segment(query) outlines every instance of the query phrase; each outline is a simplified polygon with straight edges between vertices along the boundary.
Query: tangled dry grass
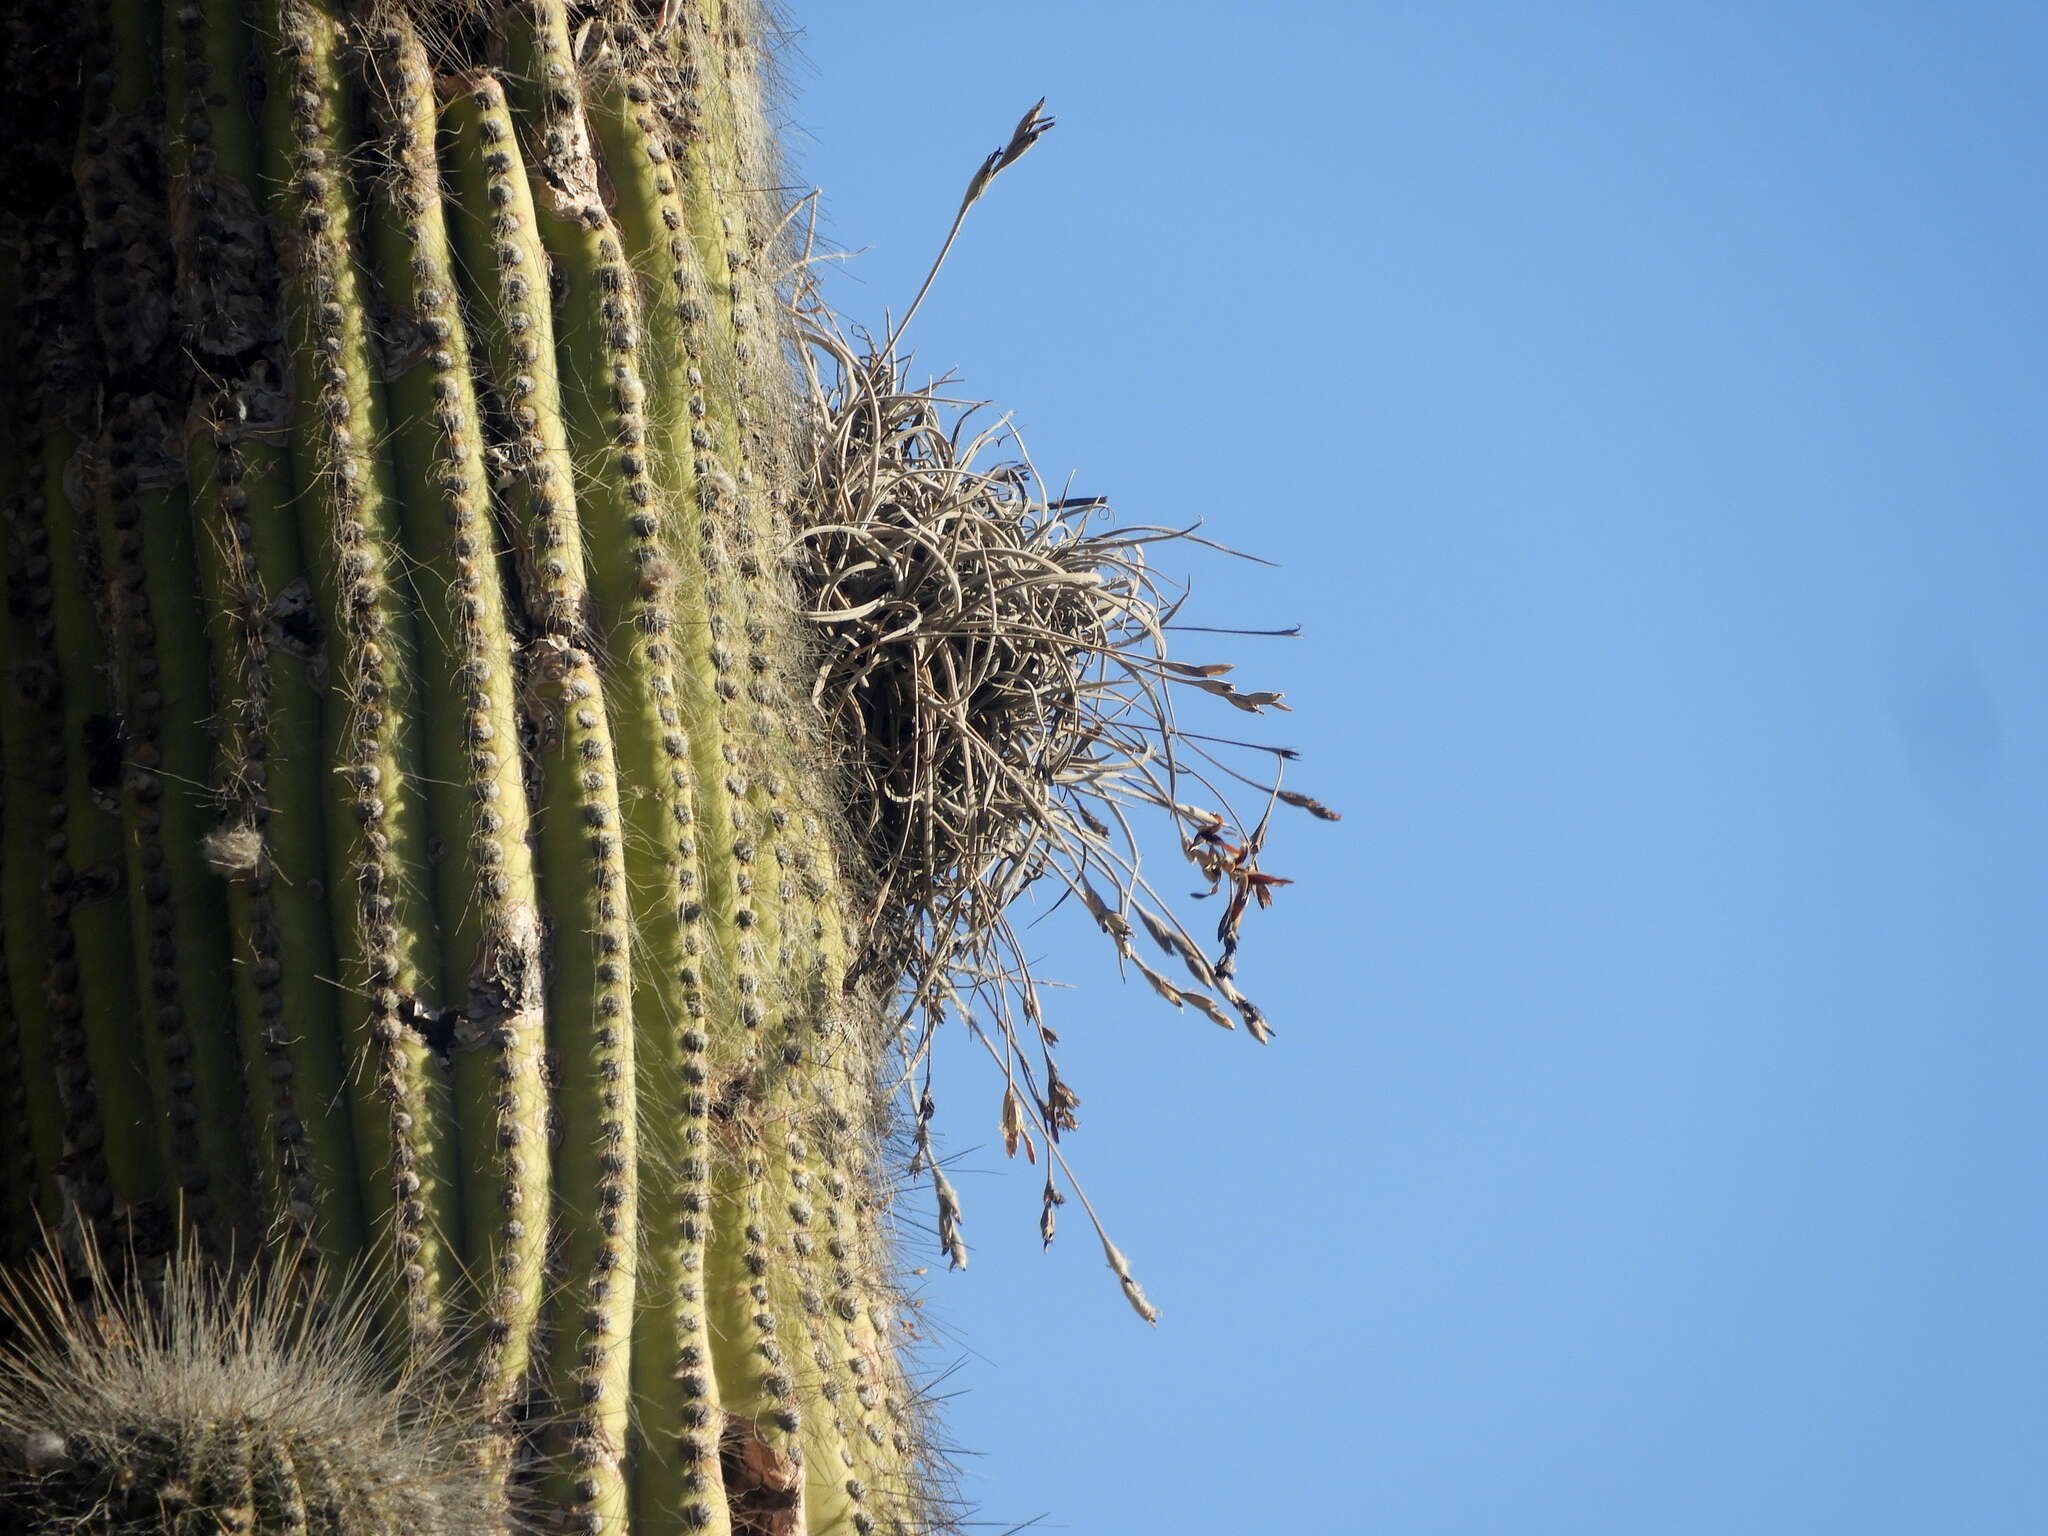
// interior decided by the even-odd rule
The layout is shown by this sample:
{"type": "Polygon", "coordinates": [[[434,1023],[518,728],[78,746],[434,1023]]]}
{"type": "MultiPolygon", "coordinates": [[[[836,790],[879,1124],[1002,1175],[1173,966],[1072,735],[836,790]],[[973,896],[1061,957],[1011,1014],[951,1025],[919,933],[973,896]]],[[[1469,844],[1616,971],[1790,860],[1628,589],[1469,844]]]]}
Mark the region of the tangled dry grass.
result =
{"type": "MultiPolygon", "coordinates": [[[[1166,1003],[1266,1041],[1272,1027],[1236,979],[1243,920],[1289,882],[1260,867],[1272,811],[1284,803],[1329,820],[1337,814],[1280,781],[1292,751],[1183,729],[1179,706],[1191,698],[1256,715],[1286,708],[1279,693],[1239,689],[1225,664],[1183,663],[1167,651],[1183,597],[1148,565],[1148,553],[1178,540],[1211,546],[1192,529],[1114,526],[1105,499],[1051,494],[1026,457],[998,458],[1015,441],[1006,418],[975,430],[978,406],[908,384],[895,330],[883,343],[847,336],[813,291],[796,305],[812,404],[812,455],[798,504],[795,567],[819,644],[812,693],[845,757],[847,807],[866,887],[870,971],[904,979],[901,1000],[918,1157],[936,1188],[941,1245],[962,1264],[958,1198],[930,1155],[930,1041],[948,1014],[962,1020],[999,1064],[1004,1084],[1000,1123],[1007,1152],[1046,1157],[1041,1232],[1051,1241],[1067,1167],[1058,1145],[1080,1102],[1062,1076],[1018,924],[1019,900],[1041,884],[1083,908],[1117,953],[1166,1003]],[[1211,941],[1197,938],[1146,872],[1141,848],[1170,836],[1221,906],[1211,941]]],[[[949,236],[991,180],[1050,125],[1033,110],[976,174],[949,236]]],[[[1102,1236],[1111,1265],[1141,1315],[1154,1315],[1113,1244],[1102,1236]]]]}
{"type": "MultiPolygon", "coordinates": [[[[856,355],[838,334],[818,326],[808,339],[834,366],[803,530],[799,571],[825,644],[813,691],[855,764],[861,837],[873,876],[870,914],[911,978],[911,1010],[956,1003],[1026,979],[1006,914],[1029,885],[1055,876],[1163,998],[1267,1039],[1265,1015],[1233,982],[1244,913],[1286,882],[1258,868],[1273,802],[1334,815],[1309,797],[1240,773],[1213,750],[1220,741],[1181,730],[1175,696],[1196,690],[1254,714],[1285,707],[1280,693],[1239,690],[1223,665],[1170,660],[1166,636],[1180,604],[1145,562],[1149,546],[1196,537],[1192,530],[1106,526],[1103,498],[1050,498],[1027,461],[975,467],[1006,434],[1002,423],[967,438],[970,411],[946,421],[944,396],[903,386],[890,359],[856,355]],[[1212,891],[1230,887],[1212,957],[1143,875],[1133,812],[1163,814],[1212,891]],[[1139,926],[1194,982],[1179,985],[1145,963],[1132,943],[1139,926]],[[1265,799],[1255,823],[1239,813],[1221,779],[1251,787],[1265,799]]],[[[1288,749],[1245,745],[1280,765],[1288,749]]]]}

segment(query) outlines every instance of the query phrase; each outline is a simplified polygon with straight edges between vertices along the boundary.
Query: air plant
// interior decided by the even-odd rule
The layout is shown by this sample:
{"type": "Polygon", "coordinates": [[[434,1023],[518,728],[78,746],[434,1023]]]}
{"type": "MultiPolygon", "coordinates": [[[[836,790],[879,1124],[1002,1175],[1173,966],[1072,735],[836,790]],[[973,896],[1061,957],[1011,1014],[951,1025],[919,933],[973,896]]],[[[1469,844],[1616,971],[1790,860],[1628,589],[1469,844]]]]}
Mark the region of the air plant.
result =
{"type": "MultiPolygon", "coordinates": [[[[932,1156],[930,1043],[949,1014],[976,1033],[1002,1072],[1001,1132],[1008,1154],[1047,1152],[1040,1230],[1050,1243],[1060,1203],[1061,1133],[1077,1128],[1078,1097],[1059,1071],[1038,985],[1016,927],[1024,896],[1043,882],[1084,909],[1120,959],[1169,1004],[1266,1042],[1273,1028],[1235,978],[1244,917],[1290,882],[1259,867],[1273,808],[1284,803],[1330,821],[1338,814],[1281,781],[1292,750],[1182,729],[1180,705],[1191,697],[1216,699],[1253,716],[1287,708],[1279,692],[1240,689],[1228,665],[1171,658],[1167,639],[1187,593],[1167,586],[1147,557],[1182,542],[1233,553],[1189,528],[1117,525],[1105,497],[1052,494],[1027,456],[991,461],[1016,439],[1007,416],[976,428],[979,404],[947,397],[944,380],[912,388],[899,346],[977,200],[1054,124],[1037,102],[977,169],[919,293],[882,343],[846,330],[807,281],[794,300],[810,413],[804,479],[792,506],[794,567],[814,639],[811,692],[842,775],[852,878],[862,903],[860,970],[894,981],[917,1167],[930,1173],[944,1252],[964,1266],[957,1194],[932,1156]],[[1144,870],[1141,847],[1162,828],[1223,903],[1211,947],[1198,940],[1144,870]],[[1223,753],[1265,760],[1265,777],[1250,776],[1223,753]],[[1147,940],[1185,980],[1147,963],[1147,940]],[[1236,805],[1247,789],[1258,798],[1251,816],[1236,805]]],[[[1142,1317],[1157,1317],[1082,1196],[1114,1271],[1142,1317]]]]}

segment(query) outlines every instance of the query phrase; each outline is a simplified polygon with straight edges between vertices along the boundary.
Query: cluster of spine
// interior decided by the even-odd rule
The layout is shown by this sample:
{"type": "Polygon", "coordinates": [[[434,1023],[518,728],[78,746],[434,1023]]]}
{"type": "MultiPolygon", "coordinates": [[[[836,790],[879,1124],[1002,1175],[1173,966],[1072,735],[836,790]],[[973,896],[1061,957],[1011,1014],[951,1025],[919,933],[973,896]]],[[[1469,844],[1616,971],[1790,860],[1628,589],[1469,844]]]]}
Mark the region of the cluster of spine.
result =
{"type": "MultiPolygon", "coordinates": [[[[567,1531],[912,1532],[932,1520],[902,1367],[869,1135],[879,1045],[852,994],[825,773],[788,672],[803,643],[780,563],[794,418],[777,334],[774,255],[751,21],[739,6],[504,0],[485,11],[387,0],[105,0],[84,29],[92,62],[59,151],[69,184],[9,215],[4,292],[28,344],[6,374],[0,815],[0,1150],[10,1251],[78,1223],[146,1254],[182,1222],[220,1254],[289,1244],[373,1275],[383,1319],[416,1358],[439,1361],[548,1526],[567,1531]]],[[[380,1529],[403,1512],[345,1488],[327,1450],[223,1424],[168,1456],[133,1447],[124,1484],[237,1529],[380,1529]]]]}
{"type": "Polygon", "coordinates": [[[279,1536],[311,1530],[338,1536],[467,1536],[505,1529],[512,1510],[484,1442],[489,1432],[461,1401],[436,1392],[418,1374],[391,1375],[360,1290],[287,1264],[229,1265],[202,1253],[203,1229],[179,1244],[146,1274],[119,1271],[86,1234],[66,1257],[44,1254],[0,1277],[16,1341],[0,1358],[0,1528],[30,1536],[89,1530],[115,1536],[194,1532],[279,1536]]]}

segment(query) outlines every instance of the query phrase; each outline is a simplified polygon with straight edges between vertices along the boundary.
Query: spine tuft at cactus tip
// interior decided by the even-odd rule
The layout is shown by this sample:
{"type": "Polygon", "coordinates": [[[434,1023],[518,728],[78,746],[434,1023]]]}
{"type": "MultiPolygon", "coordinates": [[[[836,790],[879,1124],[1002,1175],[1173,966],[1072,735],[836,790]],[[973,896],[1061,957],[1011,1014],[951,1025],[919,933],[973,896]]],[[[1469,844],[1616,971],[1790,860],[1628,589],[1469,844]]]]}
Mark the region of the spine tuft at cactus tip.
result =
{"type": "Polygon", "coordinates": [[[431,1355],[418,1354],[390,1373],[369,1294],[363,1287],[326,1284],[316,1265],[243,1266],[230,1276],[202,1253],[190,1234],[150,1273],[111,1270],[89,1236],[68,1257],[49,1253],[0,1278],[0,1295],[17,1336],[0,1361],[0,1521],[11,1534],[46,1536],[85,1530],[125,1536],[163,1532],[338,1533],[345,1536],[466,1536],[505,1529],[521,1518],[519,1504],[497,1469],[491,1428],[431,1355]]]}
{"type": "MultiPolygon", "coordinates": [[[[1282,882],[1257,868],[1267,822],[1230,811],[1158,702],[1171,683],[1255,713],[1279,701],[1162,657],[1162,601],[1139,555],[1163,530],[1088,535],[1097,501],[1051,500],[1012,470],[978,475],[932,397],[899,386],[894,341],[859,354],[807,294],[766,119],[758,0],[88,0],[12,6],[0,28],[0,298],[11,333],[0,381],[0,1511],[26,1531],[481,1532],[904,1536],[952,1527],[955,1510],[906,1356],[889,1213],[892,1088],[918,1083],[903,1125],[960,1263],[958,1201],[931,1159],[928,1029],[966,1012],[999,1064],[1005,1145],[1044,1157],[1048,1241],[1076,1105],[1002,912],[1049,871],[1170,1005],[1265,1039],[1265,1019],[1234,983],[1239,923],[1282,882]],[[1148,806],[1227,903],[1207,949],[1161,906],[1113,831],[1148,806]],[[1193,985],[1137,958],[1143,932],[1193,985]]],[[[1034,110],[971,182],[965,209],[1051,124],[1034,110]]],[[[1132,1306],[1155,1314],[1097,1224],[1132,1306]]],[[[1262,798],[1331,813],[1273,781],[1262,798]]]]}

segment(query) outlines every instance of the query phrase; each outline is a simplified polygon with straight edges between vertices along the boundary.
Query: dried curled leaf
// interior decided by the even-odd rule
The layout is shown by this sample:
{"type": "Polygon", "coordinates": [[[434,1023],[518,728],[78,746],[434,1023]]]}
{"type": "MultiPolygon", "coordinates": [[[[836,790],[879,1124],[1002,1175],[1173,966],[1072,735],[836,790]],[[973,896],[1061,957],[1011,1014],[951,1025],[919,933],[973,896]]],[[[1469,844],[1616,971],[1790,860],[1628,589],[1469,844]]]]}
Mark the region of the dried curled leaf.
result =
{"type": "Polygon", "coordinates": [[[1127,1300],[1140,1317],[1149,1324],[1156,1325],[1160,1315],[1158,1309],[1150,1303],[1143,1290],[1133,1275],[1123,1254],[1104,1234],[1101,1239],[1107,1262],[1117,1277],[1127,1300]]]}
{"type": "Polygon", "coordinates": [[[940,1170],[934,1165],[931,1174],[937,1210],[940,1247],[948,1258],[950,1268],[965,1269],[969,1263],[967,1249],[959,1230],[962,1214],[957,1190],[940,1170]]]}
{"type": "Polygon", "coordinates": [[[1040,1234],[1044,1245],[1049,1246],[1055,1236],[1057,1224],[1056,1208],[1065,1203],[1065,1196],[1058,1190],[1049,1167],[1047,1171],[1047,1178],[1043,1191],[1040,1224],[1040,1234]]]}
{"type": "Polygon", "coordinates": [[[1341,815],[1312,797],[1297,791],[1279,789],[1276,794],[1282,802],[1294,807],[1306,810],[1319,819],[1333,821],[1342,820],[1341,815]]]}
{"type": "Polygon", "coordinates": [[[1029,1162],[1036,1164],[1037,1158],[1036,1144],[1026,1127],[1023,1102],[1013,1086],[1005,1091],[1002,1105],[1001,1128],[1006,1155],[1014,1159],[1021,1145],[1029,1162]]]}

